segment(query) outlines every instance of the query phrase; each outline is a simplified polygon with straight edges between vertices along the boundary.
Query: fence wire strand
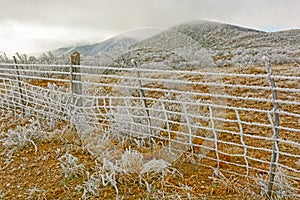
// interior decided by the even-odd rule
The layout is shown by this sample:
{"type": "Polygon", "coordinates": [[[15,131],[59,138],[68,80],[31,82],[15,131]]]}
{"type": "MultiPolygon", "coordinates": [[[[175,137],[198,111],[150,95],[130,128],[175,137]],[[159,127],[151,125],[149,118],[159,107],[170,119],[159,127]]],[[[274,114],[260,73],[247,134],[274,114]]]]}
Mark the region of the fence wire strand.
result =
{"type": "Polygon", "coordinates": [[[23,112],[25,116],[43,117],[47,120],[64,120],[77,125],[77,131],[87,134],[94,133],[104,133],[118,137],[131,138],[136,141],[151,138],[152,142],[161,143],[173,154],[165,155],[181,155],[188,152],[198,159],[198,164],[225,173],[252,180],[244,183],[252,187],[259,187],[256,183],[261,181],[258,175],[270,174],[270,166],[275,164],[278,170],[274,171],[274,191],[279,176],[289,183],[289,190],[296,191],[293,197],[300,198],[299,184],[300,178],[300,141],[299,137],[300,129],[300,78],[293,67],[287,67],[277,75],[278,70],[274,70],[272,76],[265,73],[256,74],[239,72],[222,69],[188,70],[174,70],[150,69],[134,67],[123,68],[102,66],[75,66],[81,68],[80,72],[72,75],[81,76],[81,81],[73,79],[73,83],[82,85],[83,91],[79,94],[71,90],[71,84],[70,65],[36,65],[18,64],[19,69],[17,74],[13,64],[0,63],[0,103],[1,113],[10,112],[18,113],[23,112]],[[275,149],[277,154],[276,163],[271,162],[274,138],[273,137],[274,129],[279,131],[275,149]],[[273,102],[279,105],[275,112],[280,116],[280,123],[276,126],[274,122],[273,102]],[[276,87],[270,87],[268,77],[276,82],[276,87]],[[279,92],[276,100],[272,99],[272,90],[279,92]],[[76,106],[80,98],[82,105],[76,106]],[[103,73],[109,69],[112,73],[103,73]]]}

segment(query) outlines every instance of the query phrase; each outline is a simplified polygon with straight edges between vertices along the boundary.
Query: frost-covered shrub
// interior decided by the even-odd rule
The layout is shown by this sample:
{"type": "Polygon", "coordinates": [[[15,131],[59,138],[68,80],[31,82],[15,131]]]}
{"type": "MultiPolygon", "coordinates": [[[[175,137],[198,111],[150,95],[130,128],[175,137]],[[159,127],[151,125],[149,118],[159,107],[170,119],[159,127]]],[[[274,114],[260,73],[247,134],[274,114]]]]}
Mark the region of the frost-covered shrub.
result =
{"type": "Polygon", "coordinates": [[[42,200],[46,199],[46,190],[43,189],[35,186],[36,187],[32,187],[28,189],[26,193],[27,197],[26,199],[29,199],[42,200]]]}
{"type": "Polygon", "coordinates": [[[122,105],[117,106],[116,109],[111,109],[109,113],[108,114],[112,120],[111,119],[112,123],[110,125],[109,129],[113,134],[117,135],[130,136],[134,138],[146,138],[150,136],[148,120],[147,119],[147,115],[145,110],[140,102],[124,98],[124,104],[122,105]]]}
{"type": "Polygon", "coordinates": [[[35,150],[36,153],[37,151],[37,147],[34,141],[33,140],[33,135],[31,135],[31,130],[29,130],[23,127],[20,127],[15,130],[9,130],[6,137],[5,138],[0,140],[0,142],[2,142],[5,147],[12,148],[16,148],[21,149],[26,147],[31,144],[32,145],[34,146],[35,150]]]}
{"type": "Polygon", "coordinates": [[[155,160],[157,159],[146,160],[143,155],[143,154],[128,147],[118,160],[112,161],[108,158],[103,158],[101,162],[96,162],[95,171],[92,175],[89,175],[88,179],[81,185],[77,186],[77,189],[83,192],[82,199],[88,199],[90,195],[97,196],[100,194],[98,192],[101,187],[114,186],[116,193],[116,200],[119,196],[119,184],[130,181],[130,182],[134,181],[139,182],[141,187],[145,187],[148,192],[150,193],[152,189],[152,185],[158,183],[163,185],[166,177],[173,174],[178,173],[178,171],[170,166],[171,164],[161,159],[155,160]]]}
{"type": "Polygon", "coordinates": [[[127,173],[138,173],[140,172],[144,162],[143,159],[144,159],[142,154],[139,152],[135,150],[131,150],[129,147],[123,154],[122,153],[121,160],[117,163],[120,168],[124,169],[124,172],[127,173]]]}
{"type": "Polygon", "coordinates": [[[5,137],[4,138],[0,140],[0,142],[2,142],[5,147],[12,148],[16,148],[21,149],[26,147],[29,145],[33,145],[35,149],[36,152],[37,150],[37,146],[34,141],[47,139],[49,135],[49,133],[45,131],[46,129],[41,121],[37,118],[30,118],[26,124],[27,125],[20,126],[22,125],[17,125],[15,129],[9,129],[5,137]]]}
{"type": "Polygon", "coordinates": [[[201,48],[197,49],[195,49],[187,47],[182,47],[184,48],[175,49],[177,50],[172,51],[175,55],[183,59],[183,60],[176,65],[175,64],[175,69],[197,69],[206,68],[215,67],[215,63],[213,61],[211,56],[207,50],[201,48]]]}
{"type": "Polygon", "coordinates": [[[83,164],[79,164],[78,158],[77,158],[71,154],[67,152],[66,153],[57,159],[59,160],[62,169],[62,173],[63,173],[65,178],[80,177],[84,175],[85,173],[85,168],[83,164]]]}
{"type": "MultiPolygon", "coordinates": [[[[296,188],[292,186],[291,181],[290,181],[282,168],[278,167],[278,171],[276,172],[274,180],[272,193],[276,199],[293,199],[297,196],[298,196],[296,188]]],[[[260,176],[258,177],[258,181],[257,183],[260,188],[261,192],[261,196],[265,196],[268,194],[269,178],[268,176],[260,176]]]]}

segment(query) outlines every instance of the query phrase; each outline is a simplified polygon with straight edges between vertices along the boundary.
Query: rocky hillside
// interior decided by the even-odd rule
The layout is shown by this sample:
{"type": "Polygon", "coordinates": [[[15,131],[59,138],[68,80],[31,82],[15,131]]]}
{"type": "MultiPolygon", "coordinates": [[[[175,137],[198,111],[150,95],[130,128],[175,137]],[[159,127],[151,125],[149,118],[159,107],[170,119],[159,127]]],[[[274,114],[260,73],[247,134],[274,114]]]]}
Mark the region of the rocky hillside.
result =
{"type": "MultiPolygon", "coordinates": [[[[275,47],[300,46],[300,29],[294,30],[290,30],[275,32],[266,32],[258,30],[246,28],[234,25],[209,21],[199,20],[182,24],[172,27],[168,30],[160,34],[148,39],[147,43],[160,45],[163,43],[171,43],[172,39],[179,40],[186,40],[186,44],[196,42],[202,47],[206,49],[221,50],[227,49],[246,48],[256,48],[275,47]],[[166,42],[161,42],[164,40],[166,42]]],[[[147,41],[142,41],[145,43],[147,41]]]]}
{"type": "Polygon", "coordinates": [[[111,38],[100,43],[76,47],[62,48],[54,51],[55,55],[69,54],[75,51],[79,51],[82,54],[86,55],[85,60],[88,65],[106,65],[125,66],[131,65],[130,60],[134,58],[139,60],[141,65],[149,63],[163,64],[172,67],[178,68],[178,66],[191,68],[196,68],[206,66],[234,66],[257,65],[262,64],[261,58],[265,55],[269,55],[275,64],[300,64],[300,29],[275,32],[267,32],[223,23],[201,20],[176,25],[165,30],[157,30],[149,28],[135,30],[127,32],[111,38]],[[209,61],[203,62],[203,59],[211,58],[209,61]]]}

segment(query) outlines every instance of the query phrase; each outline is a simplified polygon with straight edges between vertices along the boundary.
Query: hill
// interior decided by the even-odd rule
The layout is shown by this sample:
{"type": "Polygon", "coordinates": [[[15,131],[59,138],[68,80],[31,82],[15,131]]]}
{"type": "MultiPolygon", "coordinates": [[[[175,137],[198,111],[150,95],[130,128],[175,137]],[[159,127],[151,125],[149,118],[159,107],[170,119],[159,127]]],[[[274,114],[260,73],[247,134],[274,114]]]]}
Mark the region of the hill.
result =
{"type": "Polygon", "coordinates": [[[58,56],[64,54],[70,54],[76,51],[80,52],[78,53],[84,54],[90,56],[95,56],[102,53],[103,52],[108,52],[116,50],[114,49],[127,48],[139,41],[143,40],[152,36],[153,35],[160,33],[164,31],[164,29],[158,28],[139,28],[141,29],[136,29],[124,32],[110,38],[101,42],[93,44],[70,47],[64,47],[54,50],[53,53],[58,56]]]}
{"type": "Polygon", "coordinates": [[[136,47],[151,47],[172,49],[184,46],[191,46],[199,45],[205,49],[222,50],[226,49],[247,48],[281,47],[296,46],[300,46],[300,29],[288,30],[276,32],[267,32],[238,26],[224,23],[201,20],[196,20],[171,27],[168,29],[149,28],[132,30],[113,37],[102,42],[94,44],[72,47],[65,47],[54,50],[55,55],[77,51],[83,54],[94,56],[101,52],[107,52],[118,47],[123,46],[129,47],[132,45],[136,47]]]}
{"type": "MultiPolygon", "coordinates": [[[[202,47],[206,49],[220,50],[229,49],[243,48],[247,48],[280,47],[294,46],[296,45],[300,46],[300,29],[294,30],[290,30],[275,32],[267,32],[238,26],[229,24],[209,21],[201,20],[196,20],[198,21],[193,21],[174,26],[168,30],[160,34],[148,39],[148,43],[160,45],[162,42],[162,40],[169,41],[167,38],[177,33],[177,38],[181,38],[181,40],[192,40],[197,43],[202,47]]],[[[144,43],[147,41],[143,41],[144,43]]]]}
{"type": "Polygon", "coordinates": [[[158,63],[177,68],[179,66],[188,68],[192,67],[196,68],[206,66],[229,66],[262,65],[261,59],[264,55],[268,55],[276,64],[288,63],[292,64],[296,63],[300,63],[299,57],[300,53],[300,29],[280,31],[278,32],[267,32],[230,24],[201,20],[197,20],[173,26],[168,29],[150,28],[137,29],[122,33],[102,42],[94,44],[75,47],[60,48],[54,51],[55,55],[70,54],[75,51],[87,55],[86,62],[90,65],[114,65],[129,66],[131,59],[138,59],[141,65],[149,63],[158,63]],[[209,60],[198,65],[199,60],[209,60]]]}
{"type": "Polygon", "coordinates": [[[118,46],[129,45],[130,45],[136,42],[136,40],[132,38],[125,38],[121,37],[117,38],[114,37],[99,43],[89,45],[85,45],[72,47],[64,47],[53,51],[54,54],[58,56],[64,54],[70,54],[76,51],[77,51],[82,54],[93,56],[97,55],[100,52],[106,52],[118,47],[118,46]]]}

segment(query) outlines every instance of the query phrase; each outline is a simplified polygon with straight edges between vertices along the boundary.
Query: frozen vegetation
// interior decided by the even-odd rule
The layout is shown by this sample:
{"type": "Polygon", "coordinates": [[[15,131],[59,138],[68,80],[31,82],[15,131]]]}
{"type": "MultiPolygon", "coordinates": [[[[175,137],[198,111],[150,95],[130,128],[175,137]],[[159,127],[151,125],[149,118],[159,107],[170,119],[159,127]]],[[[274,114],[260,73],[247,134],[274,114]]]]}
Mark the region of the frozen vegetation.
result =
{"type": "MultiPolygon", "coordinates": [[[[264,56],[269,57],[277,73],[292,68],[286,78],[286,84],[279,82],[278,87],[285,95],[281,102],[287,101],[288,105],[280,110],[286,130],[300,132],[297,123],[286,123],[299,118],[298,108],[299,102],[299,89],[297,84],[300,64],[300,30],[293,30],[271,33],[220,23],[204,21],[194,21],[176,26],[163,31],[153,30],[151,35],[137,38],[135,34],[115,37],[101,43],[76,47],[68,47],[44,53],[37,57],[20,54],[15,55],[21,80],[15,78],[16,71],[14,65],[2,65],[0,71],[0,143],[3,150],[1,171],[15,166],[20,152],[31,149],[41,162],[49,163],[53,162],[50,168],[55,168],[61,190],[76,192],[77,197],[84,199],[103,197],[109,191],[109,198],[122,199],[129,191],[137,195],[144,194],[141,198],[152,199],[205,199],[213,196],[220,186],[227,194],[232,193],[255,199],[267,196],[269,183],[269,160],[259,160],[270,156],[273,138],[272,121],[273,107],[268,80],[261,77],[267,73],[262,60],[264,56]],[[70,85],[70,54],[76,51],[81,53],[82,80],[82,93],[75,97],[70,85]],[[52,154],[41,158],[39,154],[47,144],[53,145],[52,154]],[[242,185],[235,176],[225,176],[219,169],[239,174],[246,184],[242,185]],[[197,162],[209,167],[212,171],[200,171],[197,162]],[[80,95],[85,98],[83,105],[75,105],[80,95]],[[206,75],[206,71],[220,73],[223,77],[206,75]],[[255,140],[264,143],[264,147],[257,147],[255,140]],[[199,177],[205,177],[205,181],[198,181],[199,177]],[[77,184],[71,186],[67,184],[73,181],[77,184]],[[229,163],[236,166],[227,169],[229,163]],[[237,73],[233,78],[231,73],[237,73]],[[262,76],[256,78],[256,73],[262,76]],[[253,168],[255,173],[249,173],[253,168]],[[198,190],[205,191],[204,195],[198,190]]],[[[297,174],[300,161],[299,155],[295,153],[299,148],[299,140],[289,135],[280,141],[286,152],[279,152],[291,159],[278,168],[274,181],[275,198],[281,199],[299,197],[299,190],[295,182],[300,179],[297,174]]],[[[26,189],[27,199],[45,199],[49,191],[37,184],[26,189]]],[[[13,59],[2,53],[0,57],[0,63],[14,63],[13,59]]],[[[0,199],[10,192],[0,188],[0,199]]],[[[27,168],[22,165],[12,171],[27,168]]],[[[29,169],[33,169],[35,165],[30,165],[29,169]]],[[[43,172],[37,172],[38,176],[43,172]]]]}

